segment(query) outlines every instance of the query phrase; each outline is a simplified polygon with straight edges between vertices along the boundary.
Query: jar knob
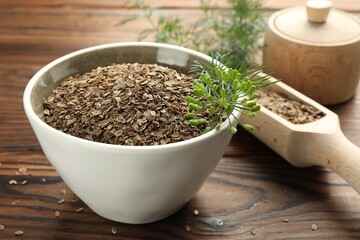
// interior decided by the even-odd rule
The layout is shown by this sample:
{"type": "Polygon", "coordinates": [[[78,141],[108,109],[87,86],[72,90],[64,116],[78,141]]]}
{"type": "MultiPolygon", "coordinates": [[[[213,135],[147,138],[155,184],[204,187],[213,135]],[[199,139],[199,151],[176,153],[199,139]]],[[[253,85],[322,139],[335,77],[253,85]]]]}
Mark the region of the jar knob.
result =
{"type": "Polygon", "coordinates": [[[308,0],[306,4],[306,8],[308,21],[312,22],[313,23],[322,23],[326,22],[326,20],[329,14],[330,10],[332,6],[332,2],[329,0],[308,0]]]}

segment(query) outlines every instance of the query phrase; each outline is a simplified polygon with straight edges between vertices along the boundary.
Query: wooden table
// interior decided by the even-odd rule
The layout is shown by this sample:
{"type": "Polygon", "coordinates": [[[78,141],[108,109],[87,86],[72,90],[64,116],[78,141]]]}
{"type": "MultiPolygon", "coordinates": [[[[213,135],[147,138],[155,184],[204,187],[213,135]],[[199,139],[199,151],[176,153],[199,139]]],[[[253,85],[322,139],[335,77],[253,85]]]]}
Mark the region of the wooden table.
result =
{"type": "MultiPolygon", "coordinates": [[[[113,222],[96,215],[75,196],[53,169],[44,155],[27,120],[22,107],[22,94],[25,86],[34,73],[47,63],[63,55],[79,49],[103,43],[135,40],[138,32],[144,27],[142,22],[133,23],[121,28],[113,26],[129,11],[121,7],[124,1],[118,0],[60,0],[56,1],[34,0],[0,0],[0,223],[6,229],[0,229],[0,239],[266,239],[360,239],[360,196],[341,177],[325,168],[316,167],[301,169],[293,167],[262,143],[244,131],[240,131],[233,139],[222,160],[195,198],[190,201],[183,209],[165,220],[145,225],[130,225],[113,222]],[[23,231],[23,236],[14,236],[15,231],[23,231]],[[112,228],[117,228],[117,234],[112,234],[112,228]],[[61,199],[65,199],[64,203],[57,203],[61,199]],[[198,216],[192,213],[198,209],[198,216]],[[54,216],[58,210],[61,216],[54,216]]],[[[358,88],[356,97],[347,103],[329,108],[340,115],[342,130],[351,141],[360,146],[360,88],[358,88]]],[[[191,18],[201,13],[195,0],[179,1],[154,1],[164,5],[162,12],[179,13],[191,18]]],[[[339,0],[334,3],[343,9],[355,12],[359,11],[359,0],[339,0]]],[[[264,3],[269,8],[274,9],[305,2],[303,1],[291,1],[269,0],[264,3]]]]}

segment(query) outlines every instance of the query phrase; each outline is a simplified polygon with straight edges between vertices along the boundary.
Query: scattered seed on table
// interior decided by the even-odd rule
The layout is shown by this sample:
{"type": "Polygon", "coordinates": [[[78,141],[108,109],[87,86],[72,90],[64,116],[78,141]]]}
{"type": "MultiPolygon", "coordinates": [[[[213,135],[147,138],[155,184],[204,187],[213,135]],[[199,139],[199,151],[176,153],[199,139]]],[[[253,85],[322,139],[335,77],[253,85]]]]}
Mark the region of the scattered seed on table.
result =
{"type": "Polygon", "coordinates": [[[27,180],[23,180],[21,184],[24,185],[27,183],[27,180]]]}
{"type": "Polygon", "coordinates": [[[25,168],[20,168],[17,170],[21,173],[26,173],[27,171],[27,169],[25,168]]]}
{"type": "Polygon", "coordinates": [[[61,204],[65,202],[65,199],[60,199],[58,202],[58,204],[61,204]]]}
{"type": "Polygon", "coordinates": [[[16,205],[21,202],[20,200],[16,200],[11,203],[12,205],[16,205]]]}
{"type": "Polygon", "coordinates": [[[188,232],[191,230],[190,226],[186,226],[185,230],[188,232]]]}
{"type": "Polygon", "coordinates": [[[117,234],[118,231],[116,231],[118,230],[114,227],[113,226],[111,230],[112,234],[117,234]]]}
{"type": "Polygon", "coordinates": [[[287,217],[282,217],[282,221],[286,223],[289,221],[287,217]]]}
{"type": "Polygon", "coordinates": [[[61,195],[65,195],[66,194],[66,190],[64,189],[61,191],[61,195]]]}
{"type": "Polygon", "coordinates": [[[46,182],[46,179],[45,178],[41,178],[41,182],[46,182]]]}
{"type": "Polygon", "coordinates": [[[224,224],[223,220],[217,220],[216,223],[217,226],[223,226],[224,224]]]}
{"type": "Polygon", "coordinates": [[[21,236],[25,233],[22,231],[15,231],[14,235],[15,233],[15,236],[21,236]]]}
{"type": "Polygon", "coordinates": [[[59,211],[55,211],[55,215],[56,217],[60,217],[60,215],[61,215],[59,211]]]}
{"type": "Polygon", "coordinates": [[[0,231],[3,231],[5,229],[4,225],[0,225],[0,231]]]}
{"type": "Polygon", "coordinates": [[[15,185],[19,183],[15,180],[10,180],[9,183],[11,185],[15,185]]]}
{"type": "Polygon", "coordinates": [[[314,231],[318,230],[317,229],[317,225],[316,224],[312,224],[311,229],[314,231]]]}
{"type": "Polygon", "coordinates": [[[198,210],[194,210],[193,214],[197,216],[199,213],[199,211],[198,210]]]}
{"type": "Polygon", "coordinates": [[[253,236],[257,235],[256,234],[254,231],[252,231],[249,233],[253,236]]]}
{"type": "Polygon", "coordinates": [[[85,209],[81,207],[81,208],[76,209],[76,211],[74,212],[79,213],[83,211],[85,209]]]}
{"type": "Polygon", "coordinates": [[[72,202],[76,202],[80,199],[77,198],[74,198],[70,201],[72,202]]]}

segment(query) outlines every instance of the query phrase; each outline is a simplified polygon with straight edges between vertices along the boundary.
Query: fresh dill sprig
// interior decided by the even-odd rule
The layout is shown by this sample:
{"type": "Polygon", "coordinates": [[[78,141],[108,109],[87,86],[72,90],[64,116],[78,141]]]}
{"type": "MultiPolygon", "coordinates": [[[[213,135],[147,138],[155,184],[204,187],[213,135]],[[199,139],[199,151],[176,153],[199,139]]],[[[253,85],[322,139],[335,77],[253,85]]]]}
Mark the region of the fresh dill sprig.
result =
{"type": "Polygon", "coordinates": [[[195,74],[196,78],[193,83],[193,93],[195,97],[190,96],[186,98],[188,104],[189,112],[184,115],[185,119],[189,120],[189,125],[198,126],[206,123],[209,126],[204,129],[205,133],[213,129],[219,129],[224,117],[230,122],[229,126],[232,133],[236,133],[237,129],[232,126],[231,116],[235,117],[242,127],[248,130],[254,130],[253,126],[241,122],[233,115],[235,110],[251,118],[256,117],[256,112],[260,110],[260,105],[256,103],[257,94],[254,93],[257,89],[265,87],[273,83],[269,81],[270,75],[258,74],[262,72],[258,66],[250,66],[246,63],[240,64],[235,68],[227,67],[226,63],[230,62],[228,55],[222,55],[217,53],[212,55],[212,61],[208,63],[202,63],[195,61],[190,71],[191,73],[195,74]],[[197,115],[206,116],[198,119],[197,115]]]}
{"type": "Polygon", "coordinates": [[[151,26],[141,31],[138,36],[139,41],[152,37],[155,42],[165,43],[182,46],[206,53],[217,52],[221,54],[228,54],[228,58],[230,62],[229,66],[235,68],[239,62],[254,62],[253,56],[257,49],[261,48],[263,45],[260,40],[261,34],[265,28],[265,22],[261,5],[261,0],[227,0],[229,6],[225,8],[217,8],[216,1],[208,0],[200,0],[202,14],[199,18],[192,22],[185,21],[183,16],[166,14],[162,15],[157,15],[155,11],[160,10],[159,6],[153,5],[147,6],[143,0],[127,0],[126,3],[128,7],[138,10],[137,13],[128,16],[122,19],[117,25],[123,25],[143,17],[150,23],[151,26]]]}

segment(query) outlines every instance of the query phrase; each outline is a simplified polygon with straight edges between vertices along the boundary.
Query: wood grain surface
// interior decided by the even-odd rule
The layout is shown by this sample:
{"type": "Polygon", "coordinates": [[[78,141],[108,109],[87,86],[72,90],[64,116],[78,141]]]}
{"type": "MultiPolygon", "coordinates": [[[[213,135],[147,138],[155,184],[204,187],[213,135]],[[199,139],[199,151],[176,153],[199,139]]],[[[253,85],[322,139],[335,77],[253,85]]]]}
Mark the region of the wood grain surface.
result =
{"type": "MultiPolygon", "coordinates": [[[[0,230],[0,239],[211,239],[360,239],[360,196],[340,177],[326,168],[316,167],[301,169],[292,166],[247,132],[239,129],[239,133],[235,135],[222,160],[200,191],[184,208],[165,220],[145,225],[130,225],[113,222],[96,215],[71,192],[51,166],[44,155],[26,118],[22,105],[22,93],[28,81],[42,66],[63,55],[79,49],[99,44],[114,42],[133,41],[146,22],[139,21],[120,28],[113,26],[131,10],[122,7],[124,2],[120,0],[60,0],[56,1],[34,0],[0,0],[0,219],[0,225],[4,225],[4,230],[0,230]],[[15,231],[23,231],[23,236],[15,236],[15,231]],[[116,228],[117,234],[112,234],[112,228],[116,228]],[[194,210],[199,210],[198,216],[193,214],[194,210]],[[64,199],[64,203],[58,204],[59,199],[64,199]],[[55,216],[56,211],[60,211],[60,216],[55,216]],[[12,184],[12,180],[16,180],[18,184],[12,184]],[[75,212],[80,208],[84,209],[80,212],[75,212]]],[[[340,116],[343,133],[354,143],[360,147],[360,90],[358,87],[356,96],[346,103],[329,108],[340,116]]],[[[159,1],[153,0],[148,3],[166,4],[161,11],[165,13],[182,14],[190,21],[200,14],[196,1],[159,1]]],[[[266,6],[272,9],[279,8],[300,2],[294,1],[266,0],[266,6]]],[[[334,1],[355,12],[359,10],[359,0],[334,1]]]]}
{"type": "Polygon", "coordinates": [[[330,105],[341,103],[347,101],[354,96],[360,77],[360,37],[360,23],[357,18],[339,11],[333,11],[327,20],[323,13],[319,11],[321,17],[323,17],[323,23],[307,24],[302,24],[308,22],[311,11],[316,8],[307,7],[309,13],[305,15],[305,8],[290,8],[273,15],[268,21],[268,27],[265,36],[265,43],[266,47],[263,52],[263,64],[267,66],[266,71],[273,73],[274,77],[281,79],[287,84],[315,100],[321,104],[330,105]],[[345,26],[350,26],[352,23],[354,27],[342,28],[345,26]],[[334,30],[344,28],[344,31],[334,30]]]}

